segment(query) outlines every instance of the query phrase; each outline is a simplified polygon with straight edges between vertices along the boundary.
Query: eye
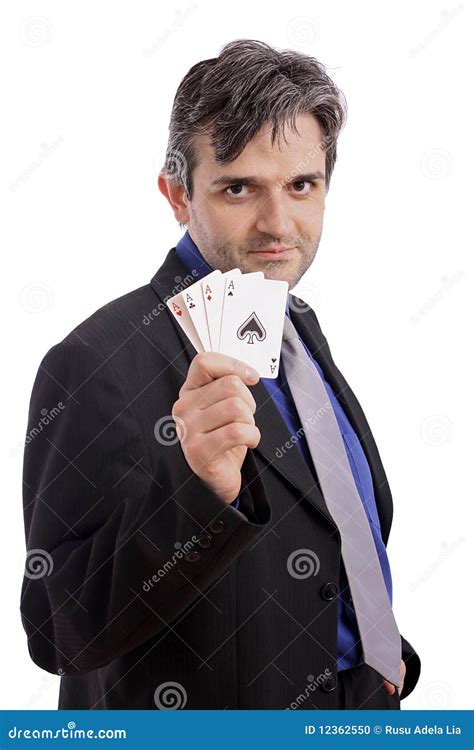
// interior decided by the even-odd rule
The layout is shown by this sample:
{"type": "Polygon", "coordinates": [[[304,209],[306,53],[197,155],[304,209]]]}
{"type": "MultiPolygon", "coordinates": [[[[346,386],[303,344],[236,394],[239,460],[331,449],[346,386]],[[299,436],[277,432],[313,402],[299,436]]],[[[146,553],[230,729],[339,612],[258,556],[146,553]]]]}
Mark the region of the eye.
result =
{"type": "Polygon", "coordinates": [[[315,185],[315,181],[305,180],[300,180],[293,183],[292,184],[294,188],[295,188],[297,193],[304,194],[305,194],[309,193],[311,188],[315,185]],[[308,186],[308,188],[304,190],[305,186],[308,186]],[[299,189],[300,186],[303,189],[299,189]]]}
{"type": "Polygon", "coordinates": [[[224,192],[228,195],[230,196],[234,196],[239,197],[246,194],[242,192],[242,191],[246,189],[247,186],[244,185],[239,183],[237,183],[227,187],[224,192]],[[232,192],[230,193],[227,191],[231,190],[232,192]]]}

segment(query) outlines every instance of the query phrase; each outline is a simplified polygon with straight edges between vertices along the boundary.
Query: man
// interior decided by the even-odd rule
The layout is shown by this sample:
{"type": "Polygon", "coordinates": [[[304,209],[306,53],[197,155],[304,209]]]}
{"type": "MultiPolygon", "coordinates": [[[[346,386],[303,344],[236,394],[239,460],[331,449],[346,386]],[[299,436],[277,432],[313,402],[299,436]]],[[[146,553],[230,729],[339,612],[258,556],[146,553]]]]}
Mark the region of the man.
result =
{"type": "MultiPolygon", "coordinates": [[[[336,140],[345,120],[345,100],[318,61],[291,51],[281,52],[257,41],[242,40],[226,45],[217,58],[195,64],[181,82],[174,101],[166,163],[158,184],[186,233],[148,284],[102,307],[47,353],[38,371],[31,402],[24,470],[24,510],[28,554],[20,608],[32,659],[42,668],[61,675],[59,708],[312,709],[397,709],[419,680],[420,658],[398,632],[391,607],[392,588],[386,549],[392,518],[392,499],[378,451],[359,403],[334,363],[315,314],[293,295],[288,296],[281,366],[277,380],[259,379],[243,362],[215,352],[197,353],[168,312],[165,301],[214,269],[264,272],[267,279],[283,279],[293,288],[315,258],[322,232],[325,198],[336,157],[336,140]],[[308,399],[322,386],[328,410],[318,440],[301,418],[306,399],[298,399],[296,357],[306,358],[311,381],[305,392],[308,399]],[[346,446],[339,458],[349,466],[337,493],[332,492],[319,463],[327,429],[334,429],[332,441],[346,446]],[[336,521],[337,504],[343,510],[347,491],[352,506],[347,524],[336,521]],[[56,408],[55,416],[34,433],[42,410],[56,408]],[[361,543],[349,521],[359,513],[359,527],[369,531],[361,543]],[[370,555],[356,577],[353,554],[370,555]]],[[[338,478],[338,459],[326,474],[338,478]]]]}

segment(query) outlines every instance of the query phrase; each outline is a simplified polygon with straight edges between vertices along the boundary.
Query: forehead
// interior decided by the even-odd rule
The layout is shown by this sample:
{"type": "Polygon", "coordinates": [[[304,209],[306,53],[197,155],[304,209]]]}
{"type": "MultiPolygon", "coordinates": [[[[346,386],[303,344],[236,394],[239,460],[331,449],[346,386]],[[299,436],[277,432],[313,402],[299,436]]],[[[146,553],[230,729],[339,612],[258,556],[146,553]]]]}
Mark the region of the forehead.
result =
{"type": "Polygon", "coordinates": [[[276,139],[272,146],[271,137],[272,125],[266,122],[235,160],[221,165],[214,161],[214,151],[207,135],[196,136],[195,145],[198,164],[196,170],[210,179],[214,179],[224,173],[235,172],[241,174],[265,174],[269,179],[280,178],[280,172],[298,166],[307,172],[318,170],[324,171],[325,157],[323,146],[323,132],[316,118],[311,113],[303,113],[296,118],[297,133],[292,130],[289,123],[285,123],[284,138],[276,139]]]}

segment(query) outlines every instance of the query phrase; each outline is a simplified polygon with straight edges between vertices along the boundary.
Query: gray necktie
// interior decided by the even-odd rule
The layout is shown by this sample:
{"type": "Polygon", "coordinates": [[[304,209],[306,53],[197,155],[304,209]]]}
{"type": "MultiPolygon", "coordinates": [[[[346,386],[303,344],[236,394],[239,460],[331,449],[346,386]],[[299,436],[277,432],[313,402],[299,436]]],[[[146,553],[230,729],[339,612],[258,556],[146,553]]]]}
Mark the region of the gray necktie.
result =
{"type": "Polygon", "coordinates": [[[323,381],[316,367],[307,353],[292,322],[286,314],[281,355],[288,384],[299,416],[318,477],[324,499],[341,535],[342,548],[341,552],[348,580],[357,620],[365,662],[396,686],[400,686],[401,639],[394,617],[369,522],[355,483],[336,417],[323,381]]]}

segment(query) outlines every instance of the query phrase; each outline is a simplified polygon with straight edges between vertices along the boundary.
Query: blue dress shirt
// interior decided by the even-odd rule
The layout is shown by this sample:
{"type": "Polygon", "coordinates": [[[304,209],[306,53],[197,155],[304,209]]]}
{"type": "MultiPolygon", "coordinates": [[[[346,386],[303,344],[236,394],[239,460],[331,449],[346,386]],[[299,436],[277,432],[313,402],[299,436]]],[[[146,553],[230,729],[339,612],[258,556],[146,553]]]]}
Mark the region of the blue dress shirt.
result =
{"type": "MultiPolygon", "coordinates": [[[[370,468],[358,438],[329,384],[325,380],[323,372],[303,341],[301,341],[322,378],[337,419],[356,486],[359,492],[373,535],[390,601],[392,602],[392,581],[386,549],[382,539],[370,468]]],[[[338,646],[337,667],[338,671],[361,664],[363,660],[360,637],[345,570],[341,559],[340,593],[338,600],[338,646]]],[[[316,479],[314,466],[295,406],[286,379],[282,361],[280,361],[279,374],[277,379],[265,378],[260,379],[266,388],[299,448],[316,479]]],[[[195,269],[197,273],[196,281],[214,270],[203,257],[187,231],[176,246],[176,252],[181,261],[189,270],[195,269]]],[[[239,497],[231,504],[238,509],[239,497]]],[[[287,300],[286,313],[289,316],[289,300],[287,300]]]]}

